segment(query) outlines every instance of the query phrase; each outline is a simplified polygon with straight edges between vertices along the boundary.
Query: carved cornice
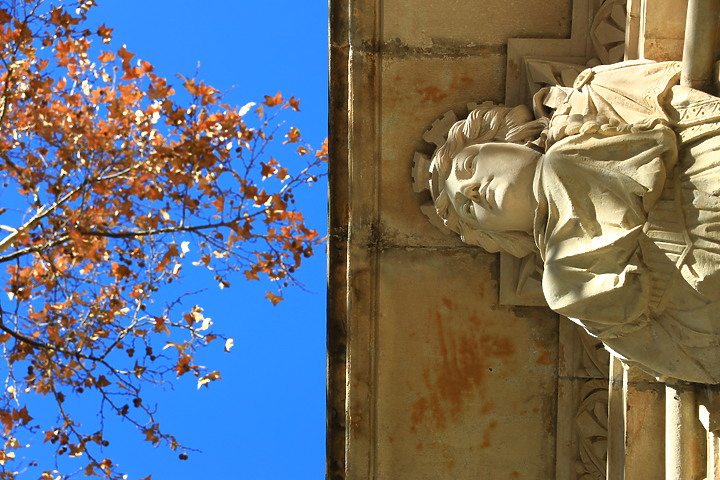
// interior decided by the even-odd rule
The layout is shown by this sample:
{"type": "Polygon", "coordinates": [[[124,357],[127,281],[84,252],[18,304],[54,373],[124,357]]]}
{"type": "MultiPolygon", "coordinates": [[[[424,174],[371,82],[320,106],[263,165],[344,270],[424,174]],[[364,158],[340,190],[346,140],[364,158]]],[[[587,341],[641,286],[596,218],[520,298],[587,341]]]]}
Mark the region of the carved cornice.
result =
{"type": "Polygon", "coordinates": [[[507,105],[531,104],[532,95],[541,87],[553,84],[548,78],[555,77],[556,84],[573,85],[567,79],[576,71],[578,72],[587,67],[618,62],[624,59],[626,20],[626,0],[574,0],[573,5],[571,38],[567,39],[508,39],[508,51],[505,101],[507,105]]]}

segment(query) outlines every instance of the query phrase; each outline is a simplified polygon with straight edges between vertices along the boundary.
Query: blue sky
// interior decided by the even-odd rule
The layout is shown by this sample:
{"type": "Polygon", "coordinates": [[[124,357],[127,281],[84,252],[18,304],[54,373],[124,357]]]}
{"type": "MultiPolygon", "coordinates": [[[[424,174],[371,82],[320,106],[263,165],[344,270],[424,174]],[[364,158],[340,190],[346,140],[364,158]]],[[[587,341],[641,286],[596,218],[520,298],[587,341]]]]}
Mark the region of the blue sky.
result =
{"type": "MultiPolygon", "coordinates": [[[[214,328],[236,339],[232,354],[223,353],[220,344],[199,356],[199,363],[222,371],[224,379],[198,391],[194,377],[180,380],[173,391],[153,392],[162,426],[189,446],[203,450],[184,461],[162,447],[155,449],[139,433],[120,423],[108,425],[114,431],[112,445],[106,454],[122,465],[131,480],[152,474],[152,480],[189,479],[287,480],[324,478],[325,376],[325,255],[322,246],[303,268],[299,276],[310,292],[299,290],[286,291],[286,301],[274,308],[262,297],[269,286],[237,279],[229,290],[219,291],[213,283],[205,294],[194,299],[215,322],[214,328]]],[[[318,147],[327,134],[327,0],[284,1],[207,0],[201,2],[182,0],[96,0],[99,5],[91,16],[92,22],[114,28],[113,48],[126,44],[129,50],[155,66],[156,72],[169,78],[176,73],[192,76],[200,64],[198,77],[222,91],[231,90],[226,96],[228,103],[240,105],[280,92],[300,99],[302,112],[288,117],[288,124],[298,127],[307,141],[318,147]]],[[[326,231],[327,183],[322,182],[301,193],[298,202],[311,225],[322,232],[326,231]]],[[[199,285],[188,283],[188,290],[199,285]]]]}

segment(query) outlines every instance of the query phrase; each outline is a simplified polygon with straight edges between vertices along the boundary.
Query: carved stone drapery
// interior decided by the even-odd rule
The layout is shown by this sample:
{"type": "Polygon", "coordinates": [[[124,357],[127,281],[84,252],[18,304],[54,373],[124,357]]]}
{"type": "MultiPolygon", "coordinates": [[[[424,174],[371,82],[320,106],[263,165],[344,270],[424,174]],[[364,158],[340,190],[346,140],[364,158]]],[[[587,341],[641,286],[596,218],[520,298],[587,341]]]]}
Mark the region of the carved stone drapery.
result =
{"type": "MultiPolygon", "coordinates": [[[[567,435],[558,438],[558,452],[565,451],[565,457],[558,456],[558,478],[600,479],[608,473],[613,478],[621,478],[637,467],[638,450],[646,456],[660,455],[657,446],[645,440],[642,431],[638,430],[637,413],[647,414],[655,427],[664,421],[665,411],[656,406],[663,396],[658,393],[657,383],[647,379],[615,362],[612,372],[605,372],[605,377],[577,376],[578,364],[572,362],[572,374],[561,375],[561,383],[568,383],[559,389],[564,396],[559,403],[558,432],[564,431],[567,435]],[[602,412],[608,412],[612,418],[609,425],[602,412]],[[627,459],[633,460],[636,465],[625,465],[627,459]],[[561,422],[569,423],[561,428],[561,422]],[[560,472],[567,472],[563,478],[560,472]]],[[[538,54],[538,44],[532,45],[525,39],[515,42],[513,56],[509,53],[507,103],[529,103],[530,96],[545,86],[571,84],[577,75],[585,66],[620,61],[626,36],[633,34],[632,29],[625,30],[626,10],[624,1],[608,0],[604,2],[585,2],[585,12],[598,9],[585,34],[591,40],[582,52],[579,48],[568,48],[565,56],[544,57],[538,54]],[[529,55],[518,55],[519,47],[528,46],[529,55]]],[[[537,296],[525,287],[537,284],[527,280],[533,277],[529,262],[521,260],[510,262],[504,257],[501,269],[501,303],[535,305],[537,296]]],[[[707,441],[709,450],[717,449],[716,437],[710,436],[707,441]]],[[[708,414],[706,429],[712,433],[708,414]]],[[[684,409],[689,405],[689,401],[681,400],[684,409]]],[[[708,466],[709,472],[715,468],[716,462],[708,466]]],[[[547,40],[557,46],[561,41],[547,40]]],[[[694,452],[698,449],[691,446],[690,451],[694,452]]],[[[566,340],[578,343],[578,339],[566,340]]]]}

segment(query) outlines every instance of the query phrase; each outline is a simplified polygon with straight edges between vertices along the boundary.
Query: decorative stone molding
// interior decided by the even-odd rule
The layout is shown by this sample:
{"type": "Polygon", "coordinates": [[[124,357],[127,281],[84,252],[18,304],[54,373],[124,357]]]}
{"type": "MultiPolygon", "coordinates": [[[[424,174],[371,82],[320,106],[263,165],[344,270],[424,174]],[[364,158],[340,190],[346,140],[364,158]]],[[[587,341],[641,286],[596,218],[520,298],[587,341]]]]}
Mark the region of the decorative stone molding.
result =
{"type": "Polygon", "coordinates": [[[610,64],[624,60],[625,50],[627,11],[626,12],[627,5],[626,0],[605,0],[596,13],[592,24],[590,28],[590,36],[592,41],[593,49],[597,59],[591,59],[589,63],[610,64]]]}
{"type": "MultiPolygon", "coordinates": [[[[572,14],[572,30],[570,39],[536,39],[514,38],[508,40],[508,52],[505,103],[509,105],[530,104],[532,96],[537,90],[537,76],[547,78],[548,67],[556,73],[566,71],[565,76],[571,71],[579,71],[588,66],[613,63],[623,60],[625,46],[626,0],[574,0],[572,14]]],[[[573,84],[564,82],[555,84],[566,85],[573,84]]],[[[564,80],[561,75],[557,80],[564,80]]]]}
{"type": "Polygon", "coordinates": [[[575,424],[578,443],[578,449],[576,453],[575,468],[578,480],[598,480],[606,478],[608,419],[608,399],[607,382],[603,380],[585,380],[580,388],[580,401],[575,417],[575,424]]]}
{"type": "Polygon", "coordinates": [[[591,337],[581,329],[567,319],[561,317],[560,328],[560,343],[557,434],[557,480],[604,480],[607,455],[608,429],[608,409],[609,355],[600,341],[591,337]]]}

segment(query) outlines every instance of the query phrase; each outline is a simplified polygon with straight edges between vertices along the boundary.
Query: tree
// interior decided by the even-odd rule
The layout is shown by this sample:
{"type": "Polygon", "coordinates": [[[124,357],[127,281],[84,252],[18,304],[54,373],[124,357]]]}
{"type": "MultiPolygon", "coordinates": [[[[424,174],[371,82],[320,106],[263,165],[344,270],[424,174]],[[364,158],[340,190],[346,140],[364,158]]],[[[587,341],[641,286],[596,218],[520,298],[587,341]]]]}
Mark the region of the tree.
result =
{"type": "MultiPolygon", "coordinates": [[[[68,400],[81,395],[96,398],[101,415],[118,414],[143,433],[148,442],[169,446],[186,459],[187,449],[157,423],[153,409],[143,401],[143,388],[176,376],[193,375],[200,387],[220,378],[219,371],[205,369],[194,362],[195,351],[214,342],[229,350],[233,341],[211,331],[211,323],[197,304],[186,310],[178,299],[161,304],[156,295],[192,265],[210,270],[220,288],[228,288],[233,273],[249,280],[270,279],[276,287],[265,295],[273,304],[282,300],[282,287],[297,285],[293,273],[321,241],[294,205],[294,189],[316,181],[327,158],[326,144],[316,151],[304,143],[297,128],[283,126],[278,115],[299,110],[299,101],[277,94],[238,109],[224,104],[220,92],[194,78],[179,77],[178,86],[152,72],[153,67],[124,48],[110,49],[112,29],[103,26],[92,32],[85,27],[92,0],[72,0],[51,3],[44,0],[0,0],[0,173],[3,201],[0,210],[0,261],[6,294],[0,301],[0,335],[6,379],[0,407],[4,444],[0,450],[0,478],[16,478],[21,468],[14,455],[34,435],[53,446],[57,456],[82,457],[82,474],[122,479],[119,468],[101,450],[108,442],[101,425],[79,424],[68,400]],[[58,418],[51,424],[38,424],[24,399],[33,394],[53,398],[58,418]],[[282,162],[265,154],[269,143],[281,141],[294,152],[292,160],[282,162]],[[181,106],[174,89],[184,89],[192,100],[181,106]]],[[[71,472],[43,471],[42,480],[61,478],[71,472]]]]}

